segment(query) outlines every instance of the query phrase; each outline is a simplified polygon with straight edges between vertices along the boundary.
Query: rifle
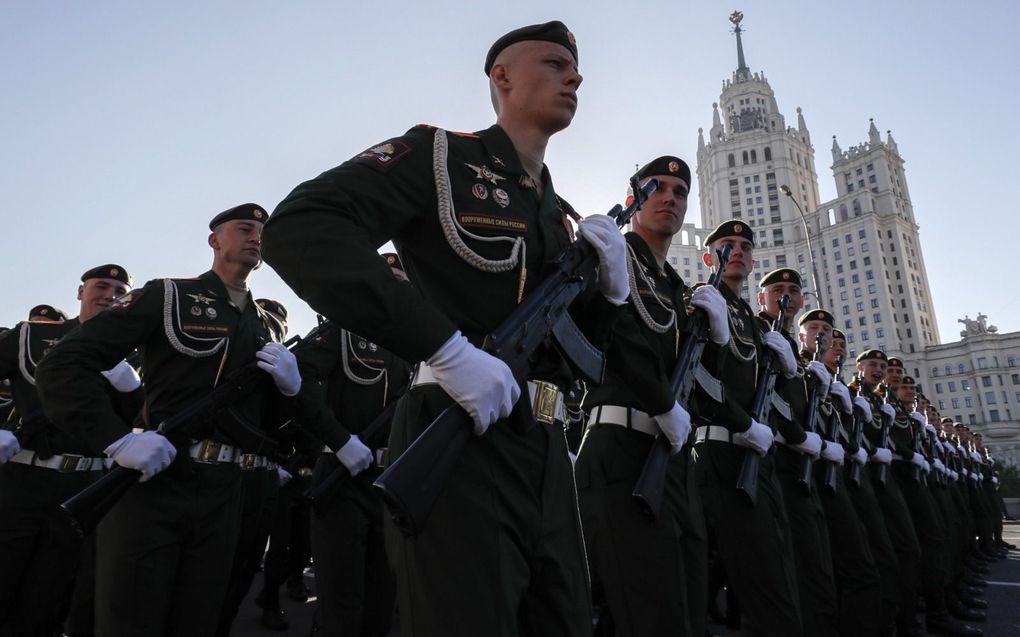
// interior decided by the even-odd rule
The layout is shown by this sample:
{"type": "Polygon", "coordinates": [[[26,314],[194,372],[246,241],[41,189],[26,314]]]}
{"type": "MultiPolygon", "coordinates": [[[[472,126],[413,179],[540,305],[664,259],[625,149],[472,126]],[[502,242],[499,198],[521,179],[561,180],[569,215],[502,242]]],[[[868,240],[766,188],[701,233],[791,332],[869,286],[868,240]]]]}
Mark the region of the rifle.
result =
{"type": "MultiPolygon", "coordinates": [[[[83,537],[91,533],[101,520],[139,478],[141,472],[116,464],[109,472],[60,505],[68,515],[75,530],[83,537]]],[[[252,361],[227,375],[212,391],[162,422],[155,430],[162,435],[169,436],[184,430],[199,417],[230,409],[231,405],[252,393],[260,381],[267,377],[265,372],[256,366],[256,361],[252,361]]],[[[304,337],[296,336],[283,343],[294,352],[305,342],[309,342],[334,326],[330,321],[316,327],[304,337]]]]}
{"type": "MultiPolygon", "coordinates": [[[[888,448],[889,444],[890,429],[892,422],[892,417],[891,417],[882,412],[881,417],[882,422],[881,426],[880,441],[880,447],[888,448]]],[[[886,483],[888,464],[880,463],[877,470],[877,474],[876,478],[883,487],[886,483]]],[[[886,383],[881,383],[878,388],[882,393],[883,404],[888,404],[889,400],[890,388],[886,383]]]]}
{"type": "MultiPolygon", "coordinates": [[[[852,435],[858,448],[861,448],[864,442],[863,432],[864,428],[864,421],[863,410],[856,405],[853,405],[853,416],[852,435]]],[[[852,484],[858,489],[861,483],[862,465],[855,462],[850,466],[850,479],[852,484]]],[[[862,379],[858,373],[848,386],[852,391],[853,396],[860,395],[862,379]]]]}
{"type": "MultiPolygon", "coordinates": [[[[304,492],[303,496],[314,506],[318,505],[321,501],[333,493],[347,478],[351,477],[349,470],[342,463],[330,472],[327,476],[304,492]]],[[[358,436],[365,441],[369,441],[378,433],[390,425],[399,399],[395,397],[385,408],[358,436]]]]}
{"type": "MultiPolygon", "coordinates": [[[[819,390],[819,383],[812,381],[808,399],[808,406],[806,418],[806,431],[817,433],[816,426],[821,398],[819,390]]],[[[814,459],[806,453],[801,455],[797,484],[806,494],[810,492],[814,459]]],[[[824,352],[824,338],[820,333],[816,336],[815,349],[811,361],[820,361],[824,352]]]]}
{"type": "MultiPolygon", "coordinates": [[[[779,372],[774,352],[766,348],[758,386],[753,403],[752,414],[753,420],[760,423],[766,423],[772,406],[772,396],[777,376],[779,372]]],[[[756,502],[757,486],[757,479],[761,456],[752,448],[746,448],[735,488],[746,494],[753,506],[756,502]]],[[[779,312],[772,326],[772,331],[779,332],[783,329],[790,299],[788,295],[784,295],[778,302],[779,312]]]]}
{"type": "MultiPolygon", "coordinates": [[[[551,343],[589,380],[601,383],[604,367],[604,357],[581,333],[567,311],[575,299],[595,282],[598,268],[598,257],[588,241],[581,237],[563,251],[549,267],[551,271],[538,285],[484,341],[483,349],[506,363],[519,383],[524,384],[528,377],[531,356],[542,346],[551,343]]],[[[405,537],[416,537],[423,528],[440,493],[472,435],[472,419],[462,407],[455,403],[443,411],[415,441],[373,483],[381,491],[394,523],[405,537]]],[[[625,225],[659,184],[652,178],[642,188],[636,176],[630,179],[635,200],[625,209],[618,204],[607,213],[620,226],[625,225]]],[[[522,400],[514,407],[528,411],[516,415],[532,424],[534,420],[525,386],[522,400]]]]}
{"type": "MultiPolygon", "coordinates": [[[[908,422],[911,427],[915,428],[913,440],[913,446],[916,452],[923,455],[922,432],[922,427],[916,427],[912,417],[908,416],[908,422]]],[[[927,484],[922,468],[912,464],[912,478],[914,482],[927,484]]],[[[918,399],[915,397],[912,411],[917,411],[918,403],[918,399]]]]}
{"type": "MultiPolygon", "coordinates": [[[[926,430],[926,436],[933,460],[937,459],[942,463],[944,467],[947,467],[945,456],[939,446],[935,433],[926,430]]],[[[943,487],[947,485],[947,475],[940,473],[936,474],[936,483],[943,487]]]]}
{"type": "MultiPolygon", "coordinates": [[[[838,443],[840,422],[835,403],[833,404],[829,415],[828,428],[826,434],[826,442],[838,443]]],[[[838,465],[834,462],[827,462],[824,470],[823,485],[834,495],[837,490],[837,477],[838,465]]],[[[832,382],[841,382],[839,374],[843,364],[843,355],[836,360],[836,372],[834,372],[832,382]]]]}
{"type": "MultiPolygon", "coordinates": [[[[696,380],[696,371],[708,339],[708,325],[704,312],[694,311],[688,320],[689,334],[678,356],[671,378],[671,385],[676,401],[689,413],[696,380]]],[[[666,437],[659,435],[653,442],[632,493],[638,504],[653,520],[658,517],[661,507],[671,450],[671,445],[666,437]]],[[[722,278],[729,260],[731,246],[725,246],[722,251],[717,251],[719,269],[711,275],[707,284],[718,289],[722,284],[722,278]]]]}

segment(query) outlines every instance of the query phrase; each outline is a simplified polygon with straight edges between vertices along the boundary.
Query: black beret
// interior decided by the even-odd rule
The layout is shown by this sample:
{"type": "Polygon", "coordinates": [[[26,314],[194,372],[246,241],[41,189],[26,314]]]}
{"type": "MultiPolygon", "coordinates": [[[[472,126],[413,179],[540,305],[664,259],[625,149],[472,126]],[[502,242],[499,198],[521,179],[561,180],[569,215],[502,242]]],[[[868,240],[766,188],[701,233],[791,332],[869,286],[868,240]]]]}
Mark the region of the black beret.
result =
{"type": "Polygon", "coordinates": [[[82,274],[81,281],[85,283],[88,279],[101,278],[115,279],[129,286],[132,285],[132,278],[125,268],[116,264],[105,264],[91,269],[82,274]]]}
{"type": "Polygon", "coordinates": [[[219,225],[225,222],[233,220],[245,220],[263,223],[267,220],[268,215],[262,207],[253,203],[247,203],[233,207],[218,214],[210,221],[209,226],[210,230],[214,230],[219,225]]]}
{"type": "Polygon", "coordinates": [[[902,360],[898,358],[894,357],[890,357],[888,360],[888,367],[894,367],[903,368],[904,366],[902,360]]]}
{"type": "Polygon", "coordinates": [[[856,361],[861,362],[865,360],[874,359],[884,361],[888,361],[888,357],[883,351],[876,349],[870,349],[863,352],[857,357],[856,361]]]}
{"type": "Polygon", "coordinates": [[[66,321],[68,317],[65,312],[50,305],[46,304],[41,304],[32,308],[29,312],[29,319],[32,320],[33,318],[40,317],[46,320],[59,321],[66,321]]]}
{"type": "Polygon", "coordinates": [[[395,268],[404,273],[404,268],[398,254],[390,252],[386,253],[382,253],[380,256],[384,258],[386,262],[391,268],[395,268]]]}
{"type": "Polygon", "coordinates": [[[487,77],[499,53],[512,44],[524,41],[547,41],[562,45],[569,50],[576,63],[578,59],[576,41],[573,35],[561,21],[552,21],[547,23],[527,26],[516,29],[500,37],[490,48],[486,56],[484,67],[484,71],[487,77]]]}
{"type": "Polygon", "coordinates": [[[775,283],[793,283],[799,286],[802,285],[800,274],[795,270],[790,268],[780,268],[765,275],[759,283],[759,288],[763,288],[775,283]]]}
{"type": "Polygon", "coordinates": [[[274,300],[262,298],[260,299],[256,299],[255,302],[261,309],[274,314],[286,321],[288,316],[288,313],[285,307],[280,303],[274,300]]]}
{"type": "Polygon", "coordinates": [[[846,337],[845,333],[838,329],[834,329],[832,333],[832,338],[841,340],[846,341],[846,337]]]}
{"type": "Polygon", "coordinates": [[[835,318],[828,311],[820,309],[815,309],[804,313],[798,321],[798,325],[802,326],[807,322],[819,320],[824,322],[834,327],[835,318]]]}
{"type": "Polygon", "coordinates": [[[683,179],[690,188],[691,184],[691,172],[687,163],[675,156],[662,156],[650,162],[638,170],[636,176],[639,180],[658,175],[664,175],[677,177],[683,179]]]}
{"type": "Polygon", "coordinates": [[[707,247],[719,239],[734,236],[739,236],[750,241],[754,246],[754,234],[750,227],[745,223],[739,220],[732,220],[721,223],[705,240],[704,243],[707,247]]]}
{"type": "Polygon", "coordinates": [[[913,386],[917,384],[914,378],[910,376],[904,376],[901,381],[900,385],[908,385],[913,386]]]}

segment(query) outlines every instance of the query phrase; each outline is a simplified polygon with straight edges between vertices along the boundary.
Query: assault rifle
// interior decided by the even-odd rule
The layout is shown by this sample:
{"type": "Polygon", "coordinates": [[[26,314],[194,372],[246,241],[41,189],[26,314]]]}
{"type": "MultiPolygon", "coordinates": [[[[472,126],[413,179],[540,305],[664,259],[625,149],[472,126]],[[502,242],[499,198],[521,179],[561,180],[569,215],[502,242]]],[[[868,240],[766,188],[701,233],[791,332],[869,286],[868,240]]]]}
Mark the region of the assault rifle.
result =
{"type": "MultiPolygon", "coordinates": [[[[776,354],[769,349],[766,349],[758,385],[753,405],[752,414],[753,420],[766,425],[772,405],[772,396],[777,376],[779,372],[776,354]]],[[[746,448],[737,482],[736,488],[741,491],[748,497],[752,504],[756,504],[757,486],[757,480],[761,457],[753,448],[746,448]]],[[[788,295],[784,295],[778,302],[779,312],[772,326],[772,331],[780,333],[784,325],[790,299],[788,295]]]]}
{"type": "MultiPolygon", "coordinates": [[[[889,448],[890,429],[894,418],[882,412],[880,414],[881,420],[880,447],[889,448]]],[[[888,469],[888,465],[883,462],[878,465],[876,478],[883,487],[886,483],[888,469]]],[[[883,383],[878,388],[882,393],[883,404],[889,404],[890,393],[891,391],[888,385],[883,383]]]]}
{"type": "MultiPolygon", "coordinates": [[[[703,352],[708,340],[709,324],[703,311],[694,311],[688,320],[689,333],[683,347],[679,352],[671,379],[671,386],[676,400],[689,414],[696,380],[696,374],[703,352]]],[[[650,518],[657,518],[660,512],[671,451],[671,444],[665,436],[659,435],[655,439],[631,495],[650,518]]],[[[707,284],[719,289],[722,284],[722,278],[729,260],[731,246],[727,245],[723,250],[716,252],[720,268],[710,276],[707,284]]]]}
{"type": "MultiPolygon", "coordinates": [[[[861,448],[864,443],[864,411],[854,403],[853,408],[853,416],[852,435],[858,448],[861,448]]],[[[851,482],[857,489],[861,484],[862,465],[855,462],[850,466],[850,478],[851,482]]],[[[852,396],[860,395],[863,380],[858,373],[848,387],[852,389],[852,396]]]]}
{"type": "MultiPolygon", "coordinates": [[[[819,412],[819,405],[821,401],[820,383],[816,381],[811,381],[811,388],[809,392],[805,429],[809,432],[817,433],[817,423],[819,412]]],[[[800,456],[799,470],[797,484],[806,494],[810,492],[814,459],[809,455],[805,453],[800,456]]],[[[820,361],[825,351],[823,334],[816,335],[815,348],[812,361],[820,361]]]]}
{"type": "MultiPolygon", "coordinates": [[[[530,370],[530,358],[540,347],[552,344],[590,381],[601,382],[604,369],[604,356],[582,334],[567,312],[576,298],[597,281],[598,257],[589,242],[581,236],[563,251],[549,267],[550,273],[538,285],[484,341],[482,349],[505,362],[524,389],[516,410],[526,409],[529,413],[516,414],[522,419],[534,422],[525,384],[530,370]]],[[[416,537],[421,532],[442,489],[472,435],[471,417],[458,403],[444,410],[432,423],[373,483],[381,492],[396,527],[407,537],[416,537]]],[[[606,213],[622,228],[659,184],[652,178],[642,187],[635,176],[631,181],[634,200],[626,209],[618,205],[606,213]]]]}
{"type": "MultiPolygon", "coordinates": [[[[181,411],[161,422],[156,431],[165,436],[180,433],[200,419],[220,412],[231,411],[234,418],[240,415],[231,406],[252,393],[261,381],[269,377],[256,365],[257,361],[252,361],[227,375],[212,391],[189,405],[181,411]]],[[[83,537],[89,535],[103,518],[129,489],[136,483],[141,475],[139,471],[121,466],[116,464],[109,472],[60,505],[69,516],[74,529],[83,537]]],[[[331,321],[319,325],[303,337],[296,336],[283,343],[293,352],[297,351],[303,343],[310,342],[334,326],[331,321]]],[[[262,441],[274,442],[263,436],[262,441]]],[[[240,423],[245,430],[251,428],[240,423]]]]}
{"type": "MultiPolygon", "coordinates": [[[[837,407],[833,402],[828,420],[828,426],[825,438],[826,442],[830,442],[837,443],[839,439],[839,433],[840,421],[837,407]]],[[[824,469],[823,484],[830,493],[835,494],[838,487],[837,474],[839,466],[836,462],[827,462],[824,469]]],[[[833,375],[832,382],[841,382],[839,375],[841,369],[844,361],[841,355],[836,361],[836,371],[833,375]]]]}

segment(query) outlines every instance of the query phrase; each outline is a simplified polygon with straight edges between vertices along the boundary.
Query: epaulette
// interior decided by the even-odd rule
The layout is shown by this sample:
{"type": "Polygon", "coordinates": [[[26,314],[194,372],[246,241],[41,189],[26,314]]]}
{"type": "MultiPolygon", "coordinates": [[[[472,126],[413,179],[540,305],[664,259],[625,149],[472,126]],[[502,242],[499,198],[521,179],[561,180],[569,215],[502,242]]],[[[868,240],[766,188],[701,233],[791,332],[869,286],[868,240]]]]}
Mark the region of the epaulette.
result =
{"type": "MultiPolygon", "coordinates": [[[[472,138],[476,139],[480,137],[473,133],[453,131],[447,130],[447,133],[461,137],[468,138],[472,138]]],[[[413,128],[420,129],[436,130],[439,127],[432,125],[422,123],[424,124],[418,124],[413,128]]]]}
{"type": "Polygon", "coordinates": [[[60,325],[64,323],[64,321],[37,320],[36,320],[29,319],[22,322],[32,325],[60,325]]]}
{"type": "Polygon", "coordinates": [[[580,214],[575,210],[571,204],[557,194],[556,197],[560,210],[576,222],[579,222],[582,218],[580,214]]]}

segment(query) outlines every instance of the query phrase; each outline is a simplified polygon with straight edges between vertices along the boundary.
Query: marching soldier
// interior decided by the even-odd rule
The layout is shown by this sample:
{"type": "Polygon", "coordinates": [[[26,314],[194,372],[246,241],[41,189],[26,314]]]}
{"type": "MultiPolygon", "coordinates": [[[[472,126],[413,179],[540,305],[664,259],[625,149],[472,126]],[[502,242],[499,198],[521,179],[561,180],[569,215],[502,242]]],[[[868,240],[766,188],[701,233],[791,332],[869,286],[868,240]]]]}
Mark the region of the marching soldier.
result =
{"type": "Polygon", "coordinates": [[[582,408],[591,415],[574,470],[594,580],[601,586],[619,636],[666,635],[704,636],[707,605],[705,597],[707,544],[701,503],[689,469],[691,416],[676,400],[670,383],[679,350],[688,336],[688,305],[706,308],[712,340],[724,345],[728,338],[725,302],[715,288],[704,286],[692,292],[667,261],[666,253],[686,214],[691,175],[688,165],[675,156],[662,156],[645,165],[636,173],[642,184],[654,176],[659,186],[632,220],[633,231],[626,234],[630,274],[630,308],[615,324],[611,346],[607,351],[607,373],[603,383],[589,389],[582,408]],[[672,448],[661,513],[652,519],[637,504],[631,494],[657,436],[666,436],[672,448]]]}
{"type": "Polygon", "coordinates": [[[62,310],[58,309],[51,305],[45,304],[40,304],[30,309],[28,317],[29,321],[38,321],[63,322],[68,320],[67,314],[62,310]]]}
{"type": "MultiPolygon", "coordinates": [[[[555,192],[543,158],[549,138],[569,125],[576,109],[579,76],[575,38],[561,22],[552,22],[511,31],[492,45],[484,66],[497,116],[497,125],[474,134],[456,134],[424,125],[364,151],[342,165],[296,188],[275,210],[265,235],[266,259],[312,308],[408,362],[422,361],[393,421],[389,452],[400,454],[439,413],[456,401],[473,417],[474,433],[419,536],[395,542],[389,557],[396,567],[401,630],[410,635],[586,635],[592,630],[589,591],[569,458],[563,435],[563,391],[571,385],[573,373],[556,349],[544,347],[534,357],[528,384],[520,385],[504,362],[478,349],[483,340],[542,279],[548,263],[571,243],[568,216],[576,214],[555,192]],[[415,288],[396,282],[374,250],[392,238],[415,288]],[[526,408],[513,408],[521,392],[538,410],[537,423],[526,408]]],[[[608,215],[593,215],[579,224],[600,259],[599,292],[580,302],[576,316],[609,325],[628,296],[624,238],[608,215]]]]}
{"type": "Polygon", "coordinates": [[[96,633],[104,635],[196,635],[213,633],[225,593],[238,531],[241,465],[245,453],[271,449],[274,442],[259,429],[271,422],[285,420],[301,384],[292,353],[274,340],[269,317],[253,302],[247,283],[250,272],[260,264],[260,234],[267,214],[256,204],[244,204],[218,214],[210,224],[209,244],[214,253],[212,270],[192,279],[157,279],[119,299],[116,304],[65,338],[38,367],[37,380],[47,414],[61,429],[81,436],[96,455],[103,453],[119,465],[140,471],[143,476],[111,510],[97,530],[96,633]],[[256,359],[266,375],[261,388],[228,410],[197,419],[188,430],[176,432],[170,440],[153,430],[161,422],[212,390],[226,375],[256,359]],[[143,431],[131,430],[131,424],[116,415],[109,400],[96,399],[103,380],[99,373],[137,347],[141,347],[146,383],[143,431]],[[238,432],[240,426],[259,448],[240,448],[225,432],[238,432]]]}
{"type": "MultiPolygon", "coordinates": [[[[44,415],[37,387],[38,364],[75,328],[91,321],[130,289],[131,277],[121,265],[106,264],[84,272],[78,290],[79,316],[64,321],[52,306],[38,306],[29,313],[42,319],[23,322],[0,337],[0,377],[11,382],[13,402],[21,419],[14,431],[0,428],[0,563],[4,564],[5,576],[0,579],[0,634],[58,634],[67,614],[83,545],[58,505],[100,476],[104,466],[102,456],[77,432],[59,429],[44,415]]],[[[90,399],[106,399],[116,416],[132,422],[143,401],[140,378],[121,355],[102,368],[90,399]]],[[[87,569],[81,573],[86,591],[93,572],[87,569]]]]}

